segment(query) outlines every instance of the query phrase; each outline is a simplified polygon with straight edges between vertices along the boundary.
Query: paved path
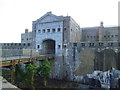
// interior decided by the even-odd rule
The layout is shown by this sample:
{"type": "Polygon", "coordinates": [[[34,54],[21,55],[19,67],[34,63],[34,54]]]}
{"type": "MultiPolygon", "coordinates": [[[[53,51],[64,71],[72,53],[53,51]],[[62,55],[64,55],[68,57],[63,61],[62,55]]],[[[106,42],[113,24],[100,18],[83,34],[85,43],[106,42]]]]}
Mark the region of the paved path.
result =
{"type": "Polygon", "coordinates": [[[3,78],[2,76],[0,76],[0,90],[4,90],[4,89],[11,89],[11,90],[13,89],[14,90],[15,89],[15,90],[22,90],[15,86],[10,83],[7,80],[4,79],[3,78]],[[13,88],[11,89],[11,88],[13,88]]]}

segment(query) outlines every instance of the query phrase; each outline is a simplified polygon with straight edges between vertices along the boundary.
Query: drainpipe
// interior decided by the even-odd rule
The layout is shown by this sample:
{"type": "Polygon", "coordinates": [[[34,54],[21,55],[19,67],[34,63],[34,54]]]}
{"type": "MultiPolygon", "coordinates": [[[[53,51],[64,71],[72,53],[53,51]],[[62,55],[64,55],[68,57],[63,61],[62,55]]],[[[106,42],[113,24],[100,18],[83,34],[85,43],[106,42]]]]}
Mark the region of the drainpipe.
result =
{"type": "Polygon", "coordinates": [[[73,81],[75,79],[74,74],[75,76],[75,59],[76,51],[77,43],[73,43],[73,64],[74,62],[73,71],[73,81]]]}

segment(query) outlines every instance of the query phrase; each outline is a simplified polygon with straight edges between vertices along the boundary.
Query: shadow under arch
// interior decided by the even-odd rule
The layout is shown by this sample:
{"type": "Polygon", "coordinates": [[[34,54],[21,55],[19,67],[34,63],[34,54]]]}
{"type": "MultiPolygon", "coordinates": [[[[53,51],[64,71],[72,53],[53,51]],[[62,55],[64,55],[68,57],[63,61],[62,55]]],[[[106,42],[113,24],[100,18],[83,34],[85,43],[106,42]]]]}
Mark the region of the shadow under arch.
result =
{"type": "Polygon", "coordinates": [[[51,39],[44,39],[42,42],[42,53],[45,55],[55,55],[55,42],[56,44],[55,40],[51,39]]]}

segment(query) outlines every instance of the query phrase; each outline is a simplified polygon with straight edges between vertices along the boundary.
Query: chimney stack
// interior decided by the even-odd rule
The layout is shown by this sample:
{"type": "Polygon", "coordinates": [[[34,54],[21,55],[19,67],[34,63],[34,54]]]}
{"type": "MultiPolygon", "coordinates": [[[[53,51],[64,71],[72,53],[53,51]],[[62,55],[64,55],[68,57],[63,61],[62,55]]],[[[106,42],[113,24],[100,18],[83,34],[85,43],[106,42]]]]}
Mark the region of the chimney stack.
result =
{"type": "Polygon", "coordinates": [[[28,33],[28,29],[25,29],[25,33],[28,33]]]}
{"type": "Polygon", "coordinates": [[[100,26],[103,27],[103,22],[100,22],[100,26]]]}

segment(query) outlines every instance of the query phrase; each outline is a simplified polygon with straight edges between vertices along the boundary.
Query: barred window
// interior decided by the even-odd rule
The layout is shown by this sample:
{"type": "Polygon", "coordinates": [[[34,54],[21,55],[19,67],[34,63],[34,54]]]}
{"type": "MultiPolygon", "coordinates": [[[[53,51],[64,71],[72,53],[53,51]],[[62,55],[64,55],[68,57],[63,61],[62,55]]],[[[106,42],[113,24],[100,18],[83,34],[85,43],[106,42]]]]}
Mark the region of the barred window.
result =
{"type": "Polygon", "coordinates": [[[45,29],[43,29],[43,33],[45,33],[45,29]]]}
{"type": "Polygon", "coordinates": [[[41,33],[41,30],[38,30],[38,33],[41,33]]]}
{"type": "Polygon", "coordinates": [[[58,32],[60,32],[60,28],[58,28],[58,32]]]}
{"type": "Polygon", "coordinates": [[[47,29],[47,32],[50,32],[50,29],[47,29]]]}
{"type": "Polygon", "coordinates": [[[55,29],[52,29],[52,32],[55,32],[55,29]]]}

